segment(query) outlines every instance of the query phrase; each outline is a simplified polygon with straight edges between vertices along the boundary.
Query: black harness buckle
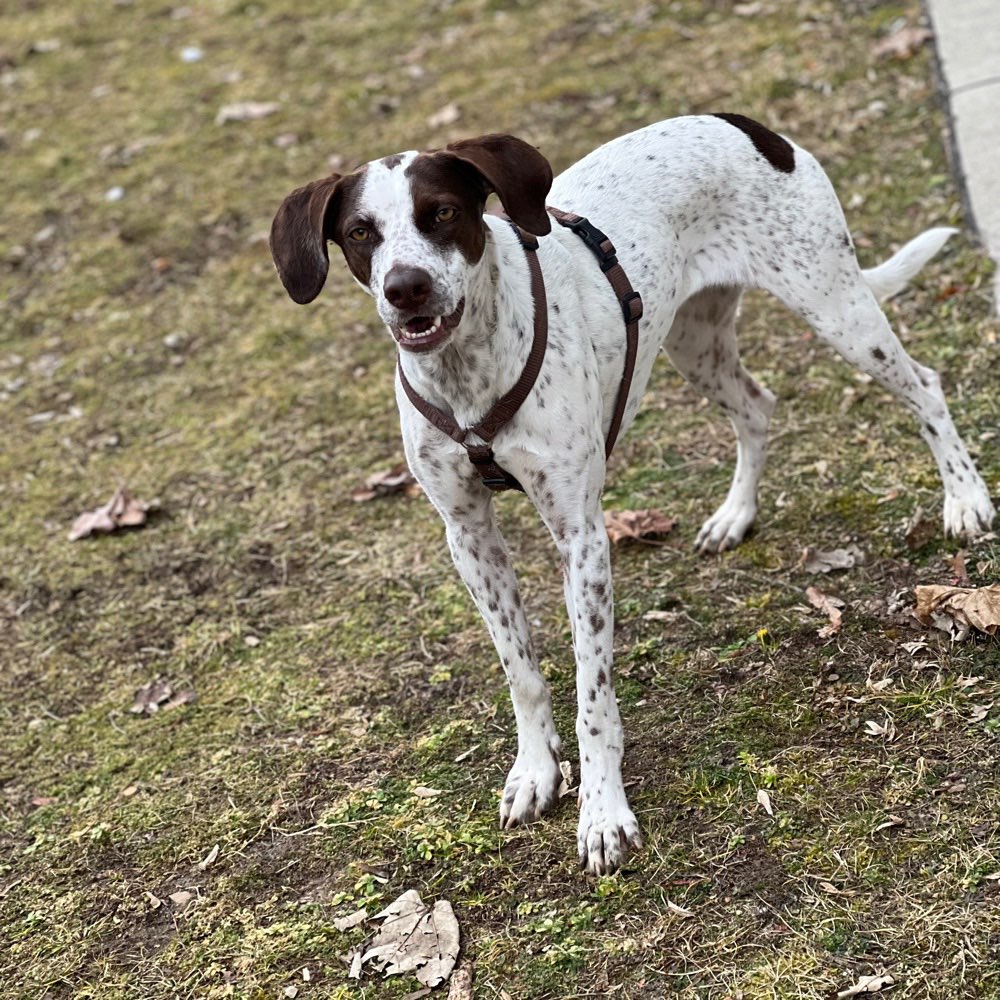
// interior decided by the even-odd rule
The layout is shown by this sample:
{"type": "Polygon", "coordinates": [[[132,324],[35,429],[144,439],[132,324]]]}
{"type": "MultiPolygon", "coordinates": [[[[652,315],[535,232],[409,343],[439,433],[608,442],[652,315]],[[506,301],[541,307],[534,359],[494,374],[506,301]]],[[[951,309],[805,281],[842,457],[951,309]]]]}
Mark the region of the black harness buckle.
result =
{"type": "Polygon", "coordinates": [[[605,234],[590,223],[588,219],[581,217],[575,221],[568,224],[569,228],[581,238],[597,259],[602,272],[607,272],[618,263],[615,246],[605,234]]]}

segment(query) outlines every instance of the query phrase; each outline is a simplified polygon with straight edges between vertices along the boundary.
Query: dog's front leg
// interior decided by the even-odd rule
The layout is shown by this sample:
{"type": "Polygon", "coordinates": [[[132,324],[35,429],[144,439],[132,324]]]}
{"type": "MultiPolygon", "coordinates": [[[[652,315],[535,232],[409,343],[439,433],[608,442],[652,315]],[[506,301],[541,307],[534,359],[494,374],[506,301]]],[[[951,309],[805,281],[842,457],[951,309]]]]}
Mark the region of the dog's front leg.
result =
{"type": "Polygon", "coordinates": [[[501,825],[506,829],[535,819],[555,802],[561,778],[558,755],[560,744],[553,719],[549,689],[538,668],[519,591],[516,576],[503,539],[496,524],[492,504],[479,487],[460,504],[439,506],[445,520],[448,543],[456,566],[488,628],[506,675],[517,725],[518,749],[516,760],[506,780],[500,807],[501,825]]]}
{"type": "Polygon", "coordinates": [[[609,544],[600,506],[578,524],[551,511],[548,519],[563,561],[566,602],[572,626],[577,672],[578,713],[576,726],[580,752],[580,772],[578,846],[581,867],[594,874],[611,873],[621,866],[630,846],[642,846],[638,824],[626,798],[621,772],[624,749],[624,736],[612,678],[613,640],[613,599],[609,544]]]}

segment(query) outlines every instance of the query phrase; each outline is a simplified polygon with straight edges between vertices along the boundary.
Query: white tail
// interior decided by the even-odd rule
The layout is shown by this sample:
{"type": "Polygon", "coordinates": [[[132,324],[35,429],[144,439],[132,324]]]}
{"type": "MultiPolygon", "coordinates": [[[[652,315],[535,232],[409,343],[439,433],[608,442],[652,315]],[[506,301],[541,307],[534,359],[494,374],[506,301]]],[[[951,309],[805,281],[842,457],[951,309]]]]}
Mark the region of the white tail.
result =
{"type": "Polygon", "coordinates": [[[942,247],[952,234],[956,233],[958,229],[946,227],[938,227],[927,230],[907,243],[887,261],[877,267],[861,271],[864,279],[880,302],[888,299],[902,291],[908,283],[942,247]]]}

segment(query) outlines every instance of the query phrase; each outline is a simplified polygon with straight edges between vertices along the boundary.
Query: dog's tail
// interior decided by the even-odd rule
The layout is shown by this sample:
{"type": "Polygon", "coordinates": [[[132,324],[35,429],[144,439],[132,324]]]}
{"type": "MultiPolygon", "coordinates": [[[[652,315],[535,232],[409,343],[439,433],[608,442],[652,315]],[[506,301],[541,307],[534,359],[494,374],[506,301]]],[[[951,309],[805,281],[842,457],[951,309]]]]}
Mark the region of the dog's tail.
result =
{"type": "Polygon", "coordinates": [[[887,261],[877,267],[861,271],[864,279],[880,302],[888,299],[902,291],[909,282],[943,246],[950,236],[959,230],[947,227],[940,227],[927,230],[907,243],[887,261]]]}

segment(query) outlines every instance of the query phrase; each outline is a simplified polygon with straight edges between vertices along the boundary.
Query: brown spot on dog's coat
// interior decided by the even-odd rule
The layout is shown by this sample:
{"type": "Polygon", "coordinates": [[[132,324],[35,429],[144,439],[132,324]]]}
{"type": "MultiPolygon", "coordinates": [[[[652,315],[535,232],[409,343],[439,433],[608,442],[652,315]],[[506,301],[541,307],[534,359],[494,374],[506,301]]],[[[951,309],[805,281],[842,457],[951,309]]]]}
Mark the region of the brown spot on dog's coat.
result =
{"type": "Polygon", "coordinates": [[[713,116],[723,120],[744,132],[750,139],[759,153],[777,170],[787,173],[794,172],[795,166],[794,149],[788,141],[754,120],[738,114],[718,113],[713,116]]]}

